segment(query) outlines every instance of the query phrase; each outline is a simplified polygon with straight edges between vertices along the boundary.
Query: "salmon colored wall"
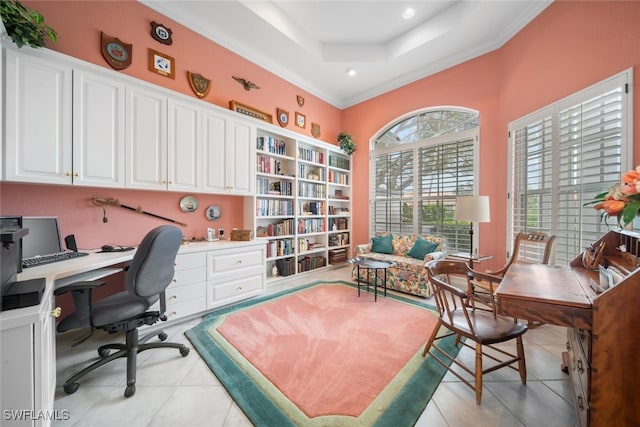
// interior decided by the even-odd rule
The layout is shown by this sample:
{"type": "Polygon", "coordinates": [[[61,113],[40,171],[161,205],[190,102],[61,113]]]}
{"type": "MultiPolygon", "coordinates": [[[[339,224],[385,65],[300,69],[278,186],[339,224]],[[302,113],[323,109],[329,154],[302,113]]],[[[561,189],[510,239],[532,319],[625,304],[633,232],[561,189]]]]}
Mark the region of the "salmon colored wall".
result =
{"type": "MultiPolygon", "coordinates": [[[[501,48],[493,52],[350,108],[343,111],[343,127],[352,132],[358,144],[355,164],[354,195],[354,244],[366,242],[368,237],[368,146],[371,137],[390,121],[410,111],[434,106],[453,105],[476,109],[480,112],[480,194],[490,195],[492,223],[480,225],[480,253],[495,256],[494,260],[482,264],[483,268],[499,267],[504,263],[506,251],[507,171],[507,123],[632,66],[637,75],[640,62],[640,2],[605,1],[556,1],[501,48]]],[[[634,164],[640,163],[640,152],[637,148],[640,143],[640,89],[635,85],[634,90],[634,164]]]]}
{"type": "MultiPolygon", "coordinates": [[[[335,144],[336,135],[341,131],[341,111],[173,21],[135,1],[24,1],[23,4],[44,14],[47,23],[58,32],[58,42],[46,46],[54,50],[93,63],[113,71],[100,54],[100,30],[133,45],[133,64],[121,73],[197,98],[190,87],[187,78],[187,70],[199,73],[212,80],[212,88],[204,101],[226,108],[232,99],[272,114],[276,123],[276,107],[290,111],[289,129],[310,136],[310,125],[305,129],[294,128],[293,121],[295,110],[305,114],[308,123],[316,122],[321,124],[321,140],[335,144]],[[176,58],[176,80],[159,75],[148,70],[147,48],[151,48],[176,58]],[[159,22],[173,30],[173,44],[169,46],[161,44],[150,37],[151,21],[159,22]],[[262,89],[247,91],[231,77],[239,76],[257,83],[262,89]],[[301,95],[306,99],[303,107],[298,107],[296,95],[301,95]]],[[[90,189],[80,187],[13,184],[0,183],[0,215],[58,215],[63,234],[75,233],[80,248],[92,248],[106,243],[135,244],[154,226],[165,222],[118,208],[109,208],[109,222],[103,225],[101,210],[92,206],[89,201],[92,196],[120,198],[121,203],[141,207],[145,210],[189,224],[183,231],[187,238],[204,236],[207,227],[225,228],[227,237],[232,227],[243,228],[242,197],[196,194],[200,207],[195,213],[185,214],[179,208],[179,200],[187,194],[179,193],[128,190],[90,189]],[[220,205],[224,213],[221,219],[211,222],[206,219],[203,209],[212,204],[220,205]]]]}

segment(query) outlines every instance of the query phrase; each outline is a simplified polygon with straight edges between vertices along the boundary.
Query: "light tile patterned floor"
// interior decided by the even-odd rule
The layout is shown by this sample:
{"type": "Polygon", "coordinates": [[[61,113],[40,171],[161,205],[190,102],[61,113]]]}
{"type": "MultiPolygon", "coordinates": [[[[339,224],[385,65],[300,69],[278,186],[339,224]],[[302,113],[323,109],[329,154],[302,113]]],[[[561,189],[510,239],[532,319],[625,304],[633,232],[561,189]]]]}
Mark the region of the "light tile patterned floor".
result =
{"type": "MultiPolygon", "coordinates": [[[[109,363],[83,378],[79,390],[74,394],[66,396],[61,387],[66,378],[97,356],[96,349],[101,344],[123,339],[122,335],[111,335],[98,331],[81,345],[71,347],[86,331],[73,331],[57,336],[57,384],[55,409],[68,411],[71,419],[54,422],[54,426],[112,426],[132,427],[189,426],[250,426],[250,423],[194,349],[187,358],[181,358],[176,350],[153,350],[139,354],[136,394],[128,399],[123,397],[126,365],[123,359],[109,363]]],[[[565,347],[565,328],[545,325],[525,333],[525,346],[528,374],[526,387],[521,384],[517,373],[505,368],[485,376],[482,404],[476,406],[474,393],[451,374],[446,375],[416,425],[433,427],[482,426],[522,426],[567,427],[575,424],[568,376],[560,371],[561,353],[565,347]]],[[[315,273],[306,274],[282,281],[269,287],[269,293],[317,280],[351,280],[349,267],[315,273]]],[[[195,319],[165,328],[169,341],[189,343],[182,332],[199,323],[201,319],[195,319]]],[[[474,352],[463,348],[458,357],[473,364],[474,352]]]]}

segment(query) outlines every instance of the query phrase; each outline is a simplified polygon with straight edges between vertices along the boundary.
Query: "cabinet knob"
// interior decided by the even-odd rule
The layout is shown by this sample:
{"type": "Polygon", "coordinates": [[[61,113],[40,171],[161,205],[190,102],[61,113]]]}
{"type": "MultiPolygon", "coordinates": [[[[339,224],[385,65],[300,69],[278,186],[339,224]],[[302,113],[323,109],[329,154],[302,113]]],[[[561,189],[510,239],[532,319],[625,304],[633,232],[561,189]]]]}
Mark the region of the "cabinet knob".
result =
{"type": "Polygon", "coordinates": [[[238,286],[236,290],[238,291],[242,291],[243,287],[242,289],[242,286],[238,286]]]}
{"type": "Polygon", "coordinates": [[[50,312],[50,315],[55,318],[61,317],[60,316],[62,311],[60,307],[56,307],[55,309],[50,312]]]}
{"type": "Polygon", "coordinates": [[[66,171],[65,174],[65,176],[72,176],[72,173],[70,171],[66,171]]]}
{"type": "Polygon", "coordinates": [[[169,298],[172,299],[177,299],[177,295],[173,295],[169,298]]]}
{"type": "Polygon", "coordinates": [[[74,175],[75,177],[79,177],[79,175],[80,177],[79,172],[75,172],[74,175]]]}
{"type": "Polygon", "coordinates": [[[236,264],[242,264],[242,260],[238,260],[237,259],[236,264]]]}
{"type": "Polygon", "coordinates": [[[176,277],[175,279],[174,277],[172,280],[173,283],[176,283],[177,281],[176,277]]]}
{"type": "Polygon", "coordinates": [[[579,359],[577,362],[577,364],[578,372],[581,373],[584,371],[583,363],[582,359],[579,359]]]}

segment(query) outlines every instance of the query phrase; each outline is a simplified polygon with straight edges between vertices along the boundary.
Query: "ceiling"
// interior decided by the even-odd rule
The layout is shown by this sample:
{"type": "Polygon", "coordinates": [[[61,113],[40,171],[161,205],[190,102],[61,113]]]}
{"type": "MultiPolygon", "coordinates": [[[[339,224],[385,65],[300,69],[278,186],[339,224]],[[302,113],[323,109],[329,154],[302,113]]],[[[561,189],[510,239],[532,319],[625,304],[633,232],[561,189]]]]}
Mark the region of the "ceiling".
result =
{"type": "Polygon", "coordinates": [[[328,0],[138,0],[144,4],[338,108],[345,108],[499,48],[548,6],[553,0],[356,0],[350,1],[328,0]],[[403,19],[402,13],[408,5],[416,11],[412,19],[403,19]],[[356,70],[355,76],[349,76],[346,72],[350,67],[356,70]]]}

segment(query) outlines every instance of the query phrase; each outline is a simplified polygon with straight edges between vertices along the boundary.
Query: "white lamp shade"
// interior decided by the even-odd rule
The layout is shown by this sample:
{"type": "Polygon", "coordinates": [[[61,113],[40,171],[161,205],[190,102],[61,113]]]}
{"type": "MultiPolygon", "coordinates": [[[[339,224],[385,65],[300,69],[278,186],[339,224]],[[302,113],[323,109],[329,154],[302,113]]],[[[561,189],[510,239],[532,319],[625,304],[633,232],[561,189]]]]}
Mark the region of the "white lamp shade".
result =
{"type": "Polygon", "coordinates": [[[457,198],[454,218],[456,221],[483,222],[489,222],[490,220],[489,196],[462,196],[457,198]]]}

